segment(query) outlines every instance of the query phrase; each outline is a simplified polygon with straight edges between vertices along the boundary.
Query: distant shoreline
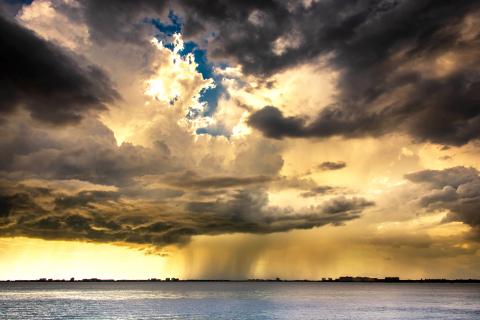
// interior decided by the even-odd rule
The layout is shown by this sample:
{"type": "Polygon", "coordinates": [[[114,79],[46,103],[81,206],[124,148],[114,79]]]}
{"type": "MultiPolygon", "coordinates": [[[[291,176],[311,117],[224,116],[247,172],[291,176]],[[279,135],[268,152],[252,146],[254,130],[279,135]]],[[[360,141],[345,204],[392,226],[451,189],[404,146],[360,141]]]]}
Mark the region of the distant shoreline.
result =
{"type": "Polygon", "coordinates": [[[160,279],[153,278],[149,279],[128,280],[124,279],[100,279],[96,278],[82,279],[71,279],[67,280],[61,279],[48,279],[26,280],[0,280],[0,283],[69,283],[85,283],[100,282],[109,283],[116,282],[120,283],[129,282],[163,282],[167,283],[174,282],[180,282],[184,283],[189,282],[238,282],[247,283],[251,282],[286,283],[480,283],[480,279],[413,279],[385,278],[381,279],[377,278],[353,277],[342,277],[335,279],[307,280],[294,280],[272,279],[248,279],[244,280],[214,279],[187,279],[181,280],[176,278],[160,279]]]}

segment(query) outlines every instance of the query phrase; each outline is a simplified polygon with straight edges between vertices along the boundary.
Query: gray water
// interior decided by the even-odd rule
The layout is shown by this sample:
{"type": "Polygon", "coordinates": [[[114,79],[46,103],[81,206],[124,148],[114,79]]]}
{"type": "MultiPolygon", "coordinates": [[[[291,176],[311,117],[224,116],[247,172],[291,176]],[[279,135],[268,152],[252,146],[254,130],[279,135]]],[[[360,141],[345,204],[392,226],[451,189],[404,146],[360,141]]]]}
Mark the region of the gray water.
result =
{"type": "Polygon", "coordinates": [[[480,319],[480,284],[430,284],[348,283],[195,283],[184,282],[176,283],[142,282],[140,283],[0,283],[0,319],[180,319],[371,319],[480,319]]]}

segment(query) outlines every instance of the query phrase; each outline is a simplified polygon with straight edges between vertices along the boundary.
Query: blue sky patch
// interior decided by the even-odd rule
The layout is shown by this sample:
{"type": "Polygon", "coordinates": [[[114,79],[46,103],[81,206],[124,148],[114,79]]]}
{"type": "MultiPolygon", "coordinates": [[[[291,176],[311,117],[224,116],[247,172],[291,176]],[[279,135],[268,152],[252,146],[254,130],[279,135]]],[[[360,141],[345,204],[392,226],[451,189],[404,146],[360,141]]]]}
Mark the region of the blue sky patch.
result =
{"type": "Polygon", "coordinates": [[[195,42],[189,41],[184,43],[184,49],[178,54],[185,56],[190,53],[192,53],[197,64],[196,70],[201,73],[204,79],[213,79],[215,83],[215,88],[211,88],[205,89],[200,92],[200,102],[207,102],[207,107],[203,115],[204,116],[211,116],[216,110],[218,103],[219,98],[225,90],[221,84],[221,76],[216,75],[214,71],[214,65],[208,61],[207,56],[206,50],[200,49],[198,45],[195,42]]]}
{"type": "MultiPolygon", "coordinates": [[[[187,117],[204,116],[210,116],[214,114],[217,108],[219,98],[226,91],[221,84],[222,77],[215,74],[214,70],[215,66],[207,60],[207,51],[202,49],[193,41],[186,41],[184,44],[184,49],[179,52],[180,55],[184,57],[188,54],[192,53],[197,64],[196,70],[201,73],[204,79],[213,79],[216,86],[212,88],[205,89],[200,92],[200,102],[205,102],[207,106],[203,114],[188,113],[187,117]]],[[[164,42],[165,47],[173,51],[174,47],[173,43],[167,41],[174,33],[181,33],[182,27],[181,19],[173,11],[169,11],[168,17],[170,21],[169,23],[165,23],[158,19],[153,19],[147,20],[161,33],[156,37],[164,42]]]]}
{"type": "Polygon", "coordinates": [[[14,4],[26,4],[30,5],[31,4],[33,0],[7,0],[7,3],[14,4]]]}
{"type": "Polygon", "coordinates": [[[148,20],[152,25],[156,27],[156,29],[165,35],[170,36],[171,36],[176,33],[180,33],[181,31],[182,26],[180,18],[173,13],[173,11],[169,11],[168,17],[171,23],[169,24],[163,23],[158,19],[154,18],[148,20]]]}

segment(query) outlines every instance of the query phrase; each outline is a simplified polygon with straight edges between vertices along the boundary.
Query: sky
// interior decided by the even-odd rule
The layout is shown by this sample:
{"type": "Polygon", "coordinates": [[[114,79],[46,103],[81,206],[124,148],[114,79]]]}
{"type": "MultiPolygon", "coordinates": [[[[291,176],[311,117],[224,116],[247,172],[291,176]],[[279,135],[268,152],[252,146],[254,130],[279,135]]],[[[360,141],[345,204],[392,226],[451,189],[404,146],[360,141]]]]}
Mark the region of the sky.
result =
{"type": "Polygon", "coordinates": [[[0,5],[0,279],[71,278],[137,279],[175,277],[183,279],[242,279],[255,278],[316,279],[346,275],[379,277],[424,278],[480,278],[480,2],[465,0],[273,0],[259,1],[143,0],[133,1],[55,0],[1,1],[0,5]]]}

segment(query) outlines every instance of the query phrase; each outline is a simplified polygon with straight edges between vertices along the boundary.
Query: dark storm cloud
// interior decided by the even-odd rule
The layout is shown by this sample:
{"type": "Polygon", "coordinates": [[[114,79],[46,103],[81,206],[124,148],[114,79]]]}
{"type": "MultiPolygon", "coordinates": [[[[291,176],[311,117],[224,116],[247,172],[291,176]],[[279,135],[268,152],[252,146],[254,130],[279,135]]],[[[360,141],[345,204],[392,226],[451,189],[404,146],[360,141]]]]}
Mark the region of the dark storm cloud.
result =
{"type": "Polygon", "coordinates": [[[269,74],[282,68],[298,64],[326,53],[336,53],[333,62],[338,66],[356,68],[360,71],[383,62],[395,51],[407,48],[414,51],[443,49],[459,39],[454,39],[452,34],[443,34],[439,32],[449,23],[456,23],[466,14],[477,8],[478,4],[468,0],[461,0],[456,2],[431,0],[382,0],[312,1],[309,6],[303,5],[302,1],[240,1],[214,0],[207,3],[203,1],[179,1],[174,4],[181,12],[184,21],[186,34],[201,34],[205,31],[214,32],[215,36],[211,41],[212,55],[233,59],[240,63],[248,73],[269,74]],[[298,34],[300,44],[286,49],[282,54],[275,53],[273,49],[276,40],[280,37],[287,37],[298,34]],[[194,28],[189,29],[189,24],[193,24],[194,28]]]}
{"type": "Polygon", "coordinates": [[[164,0],[121,1],[113,0],[98,1],[94,0],[86,0],[80,3],[84,9],[84,18],[91,31],[91,37],[95,40],[102,42],[107,40],[110,41],[126,41],[136,43],[147,40],[146,38],[138,35],[144,33],[146,25],[145,19],[154,16],[158,16],[164,14],[167,8],[168,1],[164,0]]]}
{"type": "Polygon", "coordinates": [[[283,34],[293,26],[294,16],[290,16],[286,6],[287,2],[269,0],[265,1],[218,0],[212,1],[190,1],[186,0],[174,3],[185,22],[183,31],[187,37],[201,38],[206,34],[215,34],[214,39],[209,46],[209,56],[224,59],[230,59],[243,65],[244,69],[249,72],[260,73],[266,73],[280,66],[282,62],[272,52],[271,42],[283,34]]]}
{"type": "Polygon", "coordinates": [[[260,189],[249,189],[239,190],[213,201],[177,202],[172,203],[160,202],[144,202],[122,196],[115,192],[95,191],[82,191],[72,195],[63,194],[59,191],[49,190],[47,194],[43,193],[41,198],[29,188],[19,185],[1,190],[0,201],[0,236],[25,236],[49,239],[84,240],[102,242],[122,242],[155,245],[180,244],[188,242],[193,235],[212,235],[238,232],[263,234],[300,229],[308,229],[329,224],[341,225],[360,216],[362,211],[374,204],[361,198],[336,197],[318,206],[298,212],[291,210],[269,206],[267,194],[260,189]],[[53,207],[47,203],[56,204],[53,207]]]}
{"type": "Polygon", "coordinates": [[[318,186],[316,187],[315,187],[306,192],[301,193],[301,196],[305,198],[313,197],[321,195],[330,194],[337,192],[339,189],[340,188],[329,186],[318,186]]]}
{"type": "Polygon", "coordinates": [[[29,194],[25,193],[17,193],[12,195],[4,194],[0,195],[0,218],[7,218],[14,212],[18,210],[24,209],[33,210],[38,210],[39,208],[30,198],[29,194]]]}
{"type": "MultiPolygon", "coordinates": [[[[148,39],[146,30],[148,26],[147,20],[151,18],[161,18],[162,22],[167,22],[167,14],[170,9],[181,15],[182,31],[187,36],[199,35],[203,32],[208,32],[213,27],[219,35],[220,27],[227,26],[229,21],[238,26],[242,24],[245,28],[244,22],[251,12],[258,9],[262,9],[266,11],[279,11],[283,14],[275,14],[275,21],[279,27],[286,16],[287,10],[283,5],[270,0],[266,1],[180,1],[152,0],[125,1],[107,0],[103,1],[87,0],[82,0],[79,8],[74,8],[68,5],[56,3],[56,7],[75,19],[82,19],[88,25],[92,38],[97,41],[114,41],[139,43],[148,39]]],[[[265,37],[267,32],[275,30],[275,25],[271,21],[269,30],[262,31],[265,37]]],[[[259,19],[271,17],[262,17],[260,12],[259,19]]],[[[249,28],[248,32],[256,31],[249,28]]],[[[198,41],[199,45],[205,41],[198,41]]]]}
{"type": "Polygon", "coordinates": [[[252,114],[248,120],[248,124],[253,127],[260,130],[266,136],[270,138],[280,139],[284,137],[300,137],[305,136],[305,127],[305,120],[299,117],[284,117],[282,112],[278,109],[272,106],[267,106],[262,109],[252,114]]]}
{"type": "Polygon", "coordinates": [[[480,102],[480,78],[475,71],[465,71],[465,74],[457,73],[446,78],[434,80],[430,79],[422,79],[419,75],[415,81],[407,84],[415,86],[412,93],[406,99],[402,99],[380,111],[370,111],[358,103],[329,106],[321,110],[316,119],[309,123],[304,118],[296,117],[284,117],[281,111],[274,107],[268,106],[252,114],[248,121],[249,125],[263,132],[266,137],[281,139],[285,137],[324,138],[332,136],[354,137],[371,136],[380,136],[394,131],[405,132],[409,134],[419,141],[429,141],[440,144],[461,145],[480,137],[480,115],[478,106],[480,102]]]}
{"type": "Polygon", "coordinates": [[[250,125],[260,130],[268,137],[280,139],[284,137],[376,136],[395,131],[406,132],[418,140],[453,145],[462,145],[480,136],[479,92],[480,84],[478,69],[480,62],[478,53],[480,49],[478,32],[473,31],[469,38],[462,37],[462,23],[469,14],[478,19],[479,4],[472,1],[461,1],[407,0],[399,1],[319,1],[306,8],[300,6],[292,11],[279,27],[286,31],[254,34],[247,31],[254,26],[242,28],[239,36],[227,37],[229,30],[241,27],[230,21],[221,32],[219,48],[224,48],[223,56],[236,58],[247,72],[265,74],[322,56],[328,57],[328,66],[340,72],[338,85],[340,94],[336,103],[325,108],[313,119],[302,117],[285,117],[279,109],[269,106],[254,113],[250,119],[250,125]],[[449,74],[436,77],[432,69],[428,74],[407,66],[417,61],[421,65],[433,61],[448,51],[468,57],[449,74]],[[290,34],[296,27],[303,42],[298,48],[291,48],[277,57],[266,44],[272,44],[279,33],[290,34]],[[248,40],[250,45],[241,46],[240,42],[248,40]]]}
{"type": "Polygon", "coordinates": [[[478,240],[480,240],[480,177],[479,173],[476,169],[463,167],[459,166],[443,170],[426,170],[406,175],[407,179],[415,183],[420,183],[427,186],[427,192],[419,197],[418,201],[421,206],[430,210],[448,210],[448,215],[445,221],[460,221],[472,227],[474,236],[478,240]]]}
{"type": "Polygon", "coordinates": [[[167,184],[179,187],[186,188],[199,189],[210,188],[215,189],[237,187],[261,184],[264,184],[272,181],[275,177],[262,175],[244,177],[234,176],[222,176],[202,177],[193,172],[189,171],[179,176],[166,177],[167,184]]]}
{"type": "MultiPolygon", "coordinates": [[[[322,110],[317,118],[311,123],[307,124],[306,119],[299,117],[284,117],[282,112],[275,107],[267,106],[252,114],[248,120],[249,125],[261,131],[266,136],[270,138],[279,139],[286,137],[300,138],[337,136],[356,137],[372,134],[380,135],[385,133],[389,124],[393,121],[393,114],[388,115],[363,115],[352,113],[337,107],[328,107],[322,110]],[[384,122],[380,121],[384,118],[384,122]]],[[[392,112],[386,111],[384,114],[392,112]]]]}
{"type": "Polygon", "coordinates": [[[469,168],[461,166],[455,167],[443,170],[426,170],[413,173],[406,175],[406,178],[411,181],[417,183],[424,183],[428,184],[433,188],[440,189],[447,185],[452,187],[457,188],[461,185],[475,181],[478,177],[478,170],[471,167],[469,168]]]}
{"type": "Polygon", "coordinates": [[[0,11],[0,114],[8,114],[21,107],[27,110],[35,119],[54,124],[63,124],[77,122],[82,119],[86,112],[93,110],[102,110],[106,108],[106,104],[118,98],[118,94],[106,74],[96,66],[84,64],[59,47],[40,38],[34,33],[3,17],[0,11]]]}
{"type": "Polygon", "coordinates": [[[62,196],[55,198],[55,209],[66,209],[78,207],[89,207],[90,203],[95,202],[106,202],[112,200],[117,200],[120,195],[118,192],[108,191],[82,191],[77,194],[73,196],[62,196]]]}
{"type": "Polygon", "coordinates": [[[256,112],[250,119],[250,125],[260,130],[268,137],[280,139],[286,137],[320,137],[341,136],[348,137],[377,136],[393,132],[406,132],[417,140],[452,145],[462,145],[480,137],[479,91],[480,37],[477,30],[466,30],[465,19],[469,17],[474,20],[479,18],[480,3],[469,0],[450,1],[444,0],[379,0],[313,1],[307,6],[301,1],[231,1],[223,0],[201,1],[176,1],[172,2],[147,0],[139,1],[86,1],[81,2],[80,9],[71,9],[69,16],[86,22],[93,39],[98,41],[135,42],[147,40],[145,19],[158,16],[165,22],[167,9],[173,9],[182,22],[182,33],[187,38],[206,48],[211,59],[232,64],[240,64],[246,73],[267,76],[305,62],[314,63],[321,57],[331,69],[339,72],[338,88],[339,94],[335,103],[325,108],[312,120],[305,117],[284,117],[278,108],[268,107],[256,112]],[[461,63],[445,76],[435,76],[435,70],[420,71],[417,67],[437,60],[444,53],[460,54],[461,63]]]}
{"type": "Polygon", "coordinates": [[[347,166],[345,162],[341,161],[334,162],[328,161],[321,163],[318,167],[319,169],[324,171],[339,170],[344,168],[347,166]]]}
{"type": "MultiPolygon", "coordinates": [[[[29,120],[11,121],[0,127],[0,173],[21,178],[34,177],[46,179],[73,179],[108,185],[126,186],[131,184],[136,177],[149,174],[159,174],[176,171],[182,169],[181,161],[173,157],[162,147],[147,148],[127,143],[118,146],[115,139],[113,132],[96,119],[86,119],[77,126],[52,130],[48,128],[36,127],[29,120]]],[[[131,189],[127,192],[136,192],[131,189]]],[[[154,190],[148,191],[153,194],[154,190]]]]}

